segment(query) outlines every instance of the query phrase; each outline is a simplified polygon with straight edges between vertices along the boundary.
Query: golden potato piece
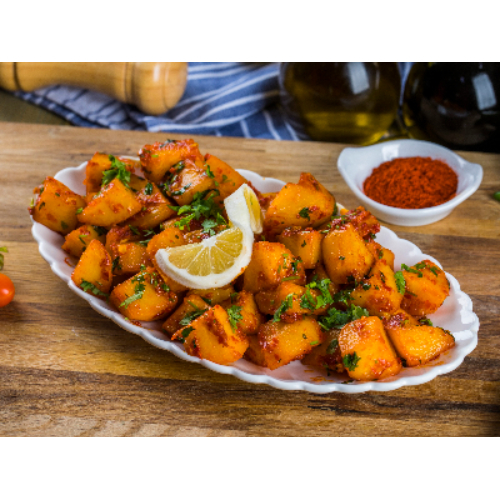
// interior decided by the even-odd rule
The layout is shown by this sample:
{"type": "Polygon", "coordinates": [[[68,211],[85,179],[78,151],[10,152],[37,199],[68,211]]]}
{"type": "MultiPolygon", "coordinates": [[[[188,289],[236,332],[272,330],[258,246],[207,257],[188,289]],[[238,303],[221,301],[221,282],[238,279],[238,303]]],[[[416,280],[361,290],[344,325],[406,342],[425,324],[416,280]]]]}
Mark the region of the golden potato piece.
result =
{"type": "Polygon", "coordinates": [[[147,246],[147,253],[150,260],[154,262],[155,255],[159,249],[184,245],[185,243],[184,239],[184,235],[182,231],[175,227],[168,227],[158,234],[152,237],[147,246]]]}
{"type": "Polygon", "coordinates": [[[402,308],[411,314],[417,316],[423,316],[436,312],[449,294],[450,290],[450,286],[445,274],[436,264],[429,260],[424,260],[411,267],[405,266],[407,270],[402,271],[405,281],[405,293],[401,305],[402,308]]]}
{"type": "Polygon", "coordinates": [[[338,339],[343,362],[351,378],[362,381],[377,380],[383,379],[396,374],[402,369],[402,364],[387,336],[381,320],[377,317],[364,317],[347,324],[342,329],[338,339]]]}
{"type": "Polygon", "coordinates": [[[230,299],[235,292],[233,285],[229,284],[224,286],[224,287],[212,289],[203,290],[199,289],[194,289],[190,292],[198,295],[207,301],[207,303],[211,305],[220,304],[225,301],[230,299]]]}
{"type": "Polygon", "coordinates": [[[243,288],[248,291],[254,293],[275,287],[283,280],[292,281],[298,284],[305,284],[305,272],[302,264],[283,244],[264,241],[254,243],[252,258],[250,263],[244,273],[243,284],[243,288]]]}
{"type": "Polygon", "coordinates": [[[100,298],[106,298],[112,284],[112,264],[111,259],[104,245],[98,239],[94,239],[89,244],[80,259],[72,274],[72,279],[74,283],[88,293],[100,298]]]}
{"type": "Polygon", "coordinates": [[[123,222],[140,211],[142,206],[136,198],[134,193],[116,178],[108,184],[102,187],[98,194],[92,199],[82,213],[78,214],[78,219],[81,223],[107,227],[123,222]]]}
{"type": "Polygon", "coordinates": [[[294,255],[302,261],[305,269],[314,269],[320,261],[322,255],[321,252],[321,246],[324,236],[325,235],[311,228],[302,229],[300,226],[292,226],[294,227],[287,228],[277,237],[277,241],[285,245],[292,253],[294,255]]]}
{"type": "Polygon", "coordinates": [[[346,284],[351,277],[357,280],[361,280],[368,272],[375,260],[373,256],[368,249],[363,239],[350,223],[344,225],[338,226],[325,236],[322,249],[324,265],[329,276],[332,281],[337,284],[346,284]]]}
{"type": "Polygon", "coordinates": [[[291,323],[268,321],[259,328],[257,353],[254,349],[247,351],[245,357],[256,364],[267,367],[273,370],[286,365],[292,361],[301,359],[315,347],[322,343],[324,339],[324,333],[315,319],[310,318],[309,316],[291,323]]]}
{"type": "Polygon", "coordinates": [[[147,268],[143,265],[143,270],[114,288],[110,296],[110,301],[123,315],[132,320],[147,321],[162,319],[175,309],[179,299],[177,294],[168,290],[160,275],[151,267],[147,268]]]}
{"type": "Polygon", "coordinates": [[[97,226],[87,225],[83,225],[69,233],[65,238],[65,243],[62,245],[62,249],[72,255],[79,258],[86,249],[90,242],[95,239],[99,240],[103,245],[106,241],[106,233],[104,229],[97,226]]]}
{"type": "Polygon", "coordinates": [[[380,316],[384,313],[395,313],[400,307],[403,296],[398,290],[392,269],[386,264],[384,260],[377,260],[369,273],[368,278],[362,280],[351,294],[351,298],[353,303],[368,310],[371,316],[380,316]]]}
{"type": "Polygon", "coordinates": [[[211,306],[199,296],[194,294],[189,294],[184,299],[182,303],[168,318],[163,325],[163,329],[171,336],[180,329],[188,325],[207,310],[211,306]]]}
{"type": "Polygon", "coordinates": [[[249,182],[228,164],[211,154],[205,154],[205,163],[207,167],[210,167],[210,170],[214,177],[215,187],[219,191],[221,200],[227,197],[237,190],[243,184],[249,184],[249,182]]]}
{"type": "Polygon", "coordinates": [[[394,272],[394,263],[395,257],[394,253],[390,250],[381,246],[380,244],[373,240],[364,241],[370,253],[374,256],[376,261],[378,260],[382,261],[390,267],[394,272]]]}
{"type": "Polygon", "coordinates": [[[311,227],[317,227],[329,220],[333,212],[335,204],[335,199],[310,173],[302,173],[298,184],[288,183],[283,187],[271,202],[264,218],[264,232],[271,237],[281,233],[285,228],[290,226],[311,227]]]}
{"type": "Polygon", "coordinates": [[[162,143],[157,142],[152,145],[145,145],[139,152],[140,160],[143,172],[148,179],[156,183],[162,182],[167,174],[170,173],[171,168],[178,163],[187,159],[203,161],[203,157],[198,148],[198,144],[191,138],[186,140],[168,140],[162,143]]]}
{"type": "Polygon", "coordinates": [[[241,358],[248,347],[248,340],[241,330],[232,326],[227,312],[219,305],[215,305],[187,326],[177,331],[171,339],[183,341],[186,352],[191,355],[202,359],[206,359],[218,364],[225,365],[231,364],[241,358]]]}
{"type": "Polygon", "coordinates": [[[242,292],[231,294],[230,298],[221,304],[228,313],[231,321],[246,335],[253,335],[257,333],[261,325],[265,320],[264,316],[259,311],[253,295],[250,293],[243,290],[242,292]]]}
{"type": "Polygon", "coordinates": [[[324,340],[321,345],[320,345],[315,348],[300,361],[305,365],[309,365],[324,368],[327,370],[327,375],[331,371],[339,373],[344,373],[346,369],[343,363],[338,340],[340,330],[333,329],[326,332],[324,340]]]}
{"type": "Polygon", "coordinates": [[[36,203],[30,210],[34,220],[59,233],[65,235],[74,230],[78,226],[77,212],[85,206],[84,198],[72,191],[62,183],[51,177],[47,177],[44,182],[36,203]]]}

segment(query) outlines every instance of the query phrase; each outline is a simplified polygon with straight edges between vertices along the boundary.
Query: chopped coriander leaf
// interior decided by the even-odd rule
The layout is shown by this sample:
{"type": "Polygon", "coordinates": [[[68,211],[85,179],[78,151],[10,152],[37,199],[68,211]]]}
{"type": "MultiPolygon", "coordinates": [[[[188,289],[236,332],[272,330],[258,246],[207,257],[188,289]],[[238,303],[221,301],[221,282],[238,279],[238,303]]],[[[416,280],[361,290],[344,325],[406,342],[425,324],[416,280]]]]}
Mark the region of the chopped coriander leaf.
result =
{"type": "Polygon", "coordinates": [[[301,247],[305,247],[307,244],[305,240],[304,240],[302,244],[301,243],[301,247]]]}
{"type": "MultiPolygon", "coordinates": [[[[123,307],[127,308],[131,303],[137,300],[142,299],[145,289],[145,285],[142,283],[138,283],[135,287],[135,291],[134,295],[131,296],[124,300],[119,306],[119,308],[123,307]]],[[[139,279],[135,281],[140,281],[139,279]]]]}
{"type": "Polygon", "coordinates": [[[80,207],[76,210],[76,214],[79,214],[83,212],[83,209],[84,208],[80,207]]]}
{"type": "Polygon", "coordinates": [[[339,344],[337,339],[333,339],[328,346],[326,350],[326,353],[329,354],[333,354],[337,348],[339,344]]]}
{"type": "Polygon", "coordinates": [[[184,230],[186,226],[189,231],[190,229],[190,222],[194,219],[195,215],[193,214],[188,216],[187,216],[180,219],[179,221],[175,222],[175,226],[177,226],[180,230],[184,230]]]}
{"type": "Polygon", "coordinates": [[[427,318],[421,318],[419,321],[420,324],[424,325],[433,326],[433,324],[431,320],[427,318]]]}
{"type": "Polygon", "coordinates": [[[201,297],[203,301],[204,301],[209,305],[210,305],[211,307],[212,303],[211,299],[205,297],[201,297]]]}
{"type": "Polygon", "coordinates": [[[223,174],[222,179],[222,183],[224,183],[228,181],[229,180],[226,174],[223,174]]]}
{"type": "Polygon", "coordinates": [[[170,292],[170,287],[164,283],[163,282],[160,286],[162,290],[166,292],[170,292]]]}
{"type": "Polygon", "coordinates": [[[345,256],[339,256],[339,260],[345,260],[345,256]]]}
{"type": "Polygon", "coordinates": [[[307,336],[304,334],[302,334],[302,337],[305,339],[307,339],[307,336]]]}
{"type": "Polygon", "coordinates": [[[112,155],[107,156],[111,162],[111,167],[103,172],[102,183],[103,186],[109,184],[112,180],[116,178],[119,180],[128,188],[130,187],[129,185],[131,174],[126,168],[126,164],[122,162],[117,159],[112,155]]]}
{"type": "Polygon", "coordinates": [[[178,215],[189,214],[174,224],[182,230],[186,225],[189,229],[189,222],[194,219],[199,220],[202,216],[208,219],[215,218],[217,222],[226,223],[225,219],[221,216],[221,209],[213,199],[220,194],[217,190],[213,190],[208,195],[209,191],[199,192],[195,193],[192,203],[181,207],[177,207],[171,206],[172,209],[177,212],[178,215]]]}
{"type": "Polygon", "coordinates": [[[303,309],[315,310],[316,306],[316,301],[312,295],[309,288],[306,287],[306,292],[302,295],[300,303],[300,307],[303,309]]]}
{"type": "Polygon", "coordinates": [[[211,171],[210,166],[211,165],[206,164],[206,173],[208,177],[214,179],[215,177],[213,172],[211,171]]]}
{"type": "Polygon", "coordinates": [[[316,340],[311,342],[310,343],[311,346],[318,345],[319,343],[320,342],[316,340]]]}
{"type": "Polygon", "coordinates": [[[186,326],[190,324],[193,321],[200,316],[207,310],[205,309],[201,309],[196,306],[191,302],[188,303],[193,307],[194,307],[194,311],[191,312],[187,314],[180,320],[179,324],[182,326],[186,326]]]}
{"type": "Polygon", "coordinates": [[[296,273],[298,272],[298,260],[294,259],[292,262],[292,268],[295,274],[296,273]]]}
{"type": "Polygon", "coordinates": [[[191,332],[195,330],[196,329],[192,327],[188,327],[184,329],[181,331],[182,338],[178,339],[182,343],[184,343],[186,339],[189,335],[191,332]]]}
{"type": "Polygon", "coordinates": [[[151,237],[150,239],[144,240],[137,242],[142,246],[147,247],[147,246],[151,240],[151,237]]]}
{"type": "Polygon", "coordinates": [[[423,273],[416,269],[411,268],[405,264],[401,264],[401,269],[405,270],[405,271],[413,273],[418,275],[419,278],[423,277],[423,273]]]}
{"type": "Polygon", "coordinates": [[[273,322],[277,322],[281,320],[281,316],[289,309],[292,307],[293,303],[293,294],[288,294],[284,301],[283,301],[275,312],[273,318],[273,322]]]}
{"type": "Polygon", "coordinates": [[[307,207],[305,207],[301,209],[299,213],[299,216],[303,218],[308,218],[306,219],[310,220],[310,215],[309,217],[310,209],[307,207]]]}
{"type": "Polygon", "coordinates": [[[60,197],[60,193],[56,192],[55,191],[55,196],[60,197]]]}
{"type": "Polygon", "coordinates": [[[369,290],[371,288],[371,284],[367,283],[364,283],[362,286],[363,290],[369,290]]]}
{"type": "Polygon", "coordinates": [[[321,293],[316,299],[316,310],[326,305],[332,304],[334,301],[329,289],[329,285],[332,281],[329,279],[325,279],[319,280],[315,279],[309,283],[305,288],[316,289],[321,293]]]}
{"type": "Polygon", "coordinates": [[[190,183],[184,186],[180,189],[176,191],[170,191],[170,194],[173,196],[180,196],[186,192],[192,184],[190,183]]]}
{"type": "Polygon", "coordinates": [[[79,235],[79,239],[83,245],[84,246],[86,246],[86,243],[84,239],[83,235],[79,235]]]}
{"type": "Polygon", "coordinates": [[[242,306],[231,305],[226,311],[229,317],[229,320],[234,331],[238,325],[236,324],[244,318],[241,314],[242,306]]]}
{"type": "Polygon", "coordinates": [[[357,356],[356,352],[354,352],[354,353],[343,356],[342,360],[345,367],[350,371],[352,371],[356,369],[357,365],[361,358],[357,356]]]}
{"type": "Polygon", "coordinates": [[[137,227],[130,225],[128,225],[129,229],[135,234],[137,235],[141,235],[141,234],[137,227]]]}
{"type": "Polygon", "coordinates": [[[151,182],[147,182],[149,183],[145,186],[145,194],[149,196],[150,195],[153,193],[153,184],[151,182]]]}
{"type": "Polygon", "coordinates": [[[98,226],[92,226],[96,232],[97,232],[99,236],[101,236],[107,233],[107,230],[105,228],[98,226]]]}
{"type": "Polygon", "coordinates": [[[211,219],[206,219],[206,220],[202,222],[203,232],[209,235],[209,236],[213,236],[216,234],[214,228],[218,226],[217,222],[211,219]]]}
{"type": "Polygon", "coordinates": [[[112,265],[112,272],[116,271],[115,270],[115,269],[119,270],[123,269],[122,268],[120,264],[120,257],[117,257],[113,260],[112,265]]]}
{"type": "Polygon", "coordinates": [[[89,291],[93,294],[98,296],[109,297],[109,294],[107,294],[101,291],[98,287],[91,283],[83,279],[79,286],[86,292],[89,291]]]}
{"type": "Polygon", "coordinates": [[[239,294],[236,292],[234,292],[230,294],[230,296],[231,302],[235,301],[238,297],[239,294]]]}
{"type": "Polygon", "coordinates": [[[429,269],[436,277],[437,275],[437,268],[435,267],[430,267],[429,269]]]}
{"type": "Polygon", "coordinates": [[[326,330],[339,329],[346,325],[346,324],[361,318],[362,317],[369,317],[369,312],[362,307],[352,304],[344,311],[331,307],[328,311],[326,315],[318,319],[318,322],[322,328],[326,330]]]}
{"type": "Polygon", "coordinates": [[[64,222],[66,221],[61,221],[61,226],[63,230],[69,229],[68,228],[69,226],[64,222]]]}
{"type": "Polygon", "coordinates": [[[398,291],[401,295],[405,293],[405,286],[406,284],[404,276],[402,272],[403,271],[398,271],[394,273],[394,276],[396,284],[398,291]]]}

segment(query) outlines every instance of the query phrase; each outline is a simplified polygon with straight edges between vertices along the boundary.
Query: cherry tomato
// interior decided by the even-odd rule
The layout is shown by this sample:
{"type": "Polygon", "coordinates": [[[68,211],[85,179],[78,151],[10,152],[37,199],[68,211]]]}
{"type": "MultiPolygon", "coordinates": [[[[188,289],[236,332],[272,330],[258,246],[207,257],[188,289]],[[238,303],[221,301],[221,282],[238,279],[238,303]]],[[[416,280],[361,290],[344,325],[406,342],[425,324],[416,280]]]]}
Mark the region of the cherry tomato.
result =
{"type": "Polygon", "coordinates": [[[11,302],[14,297],[15,293],[15,288],[13,283],[9,277],[5,275],[0,273],[0,307],[5,306],[11,302]]]}

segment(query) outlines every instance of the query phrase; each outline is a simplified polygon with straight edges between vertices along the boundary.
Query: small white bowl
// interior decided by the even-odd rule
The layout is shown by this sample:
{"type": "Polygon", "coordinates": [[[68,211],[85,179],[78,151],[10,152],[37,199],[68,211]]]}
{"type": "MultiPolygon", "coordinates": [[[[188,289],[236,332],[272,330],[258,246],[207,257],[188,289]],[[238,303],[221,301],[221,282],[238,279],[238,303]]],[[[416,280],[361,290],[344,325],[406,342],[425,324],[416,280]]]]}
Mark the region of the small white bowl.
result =
{"type": "Polygon", "coordinates": [[[484,171],[480,165],[468,162],[452,151],[442,146],[430,142],[408,139],[385,142],[365,147],[347,148],[342,151],[338,159],[337,166],[342,176],[348,185],[366,209],[370,211],[378,218],[386,222],[403,226],[419,226],[429,224],[442,219],[450,214],[452,210],[475,192],[481,183],[484,171]],[[364,194],[363,184],[374,168],[385,162],[398,158],[411,157],[428,157],[441,160],[448,164],[458,175],[458,184],[456,196],[447,202],[438,206],[421,209],[403,209],[384,205],[373,200],[364,194]]]}

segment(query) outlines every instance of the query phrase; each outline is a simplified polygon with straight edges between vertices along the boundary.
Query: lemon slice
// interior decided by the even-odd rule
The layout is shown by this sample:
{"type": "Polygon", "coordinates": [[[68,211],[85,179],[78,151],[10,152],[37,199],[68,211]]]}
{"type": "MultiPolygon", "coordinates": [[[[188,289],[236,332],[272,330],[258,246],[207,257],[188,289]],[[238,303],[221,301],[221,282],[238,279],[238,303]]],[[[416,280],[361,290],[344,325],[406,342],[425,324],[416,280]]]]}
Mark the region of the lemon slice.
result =
{"type": "Polygon", "coordinates": [[[224,200],[225,209],[229,220],[235,224],[245,227],[250,227],[254,233],[259,234],[263,231],[262,215],[259,201],[254,191],[246,184],[244,184],[224,200]]]}
{"type": "Polygon", "coordinates": [[[243,227],[239,225],[234,226],[199,243],[167,248],[158,250],[155,256],[156,262],[160,269],[173,280],[189,288],[200,289],[218,288],[228,284],[243,272],[250,262],[254,240],[253,233],[249,227],[243,227]]]}

